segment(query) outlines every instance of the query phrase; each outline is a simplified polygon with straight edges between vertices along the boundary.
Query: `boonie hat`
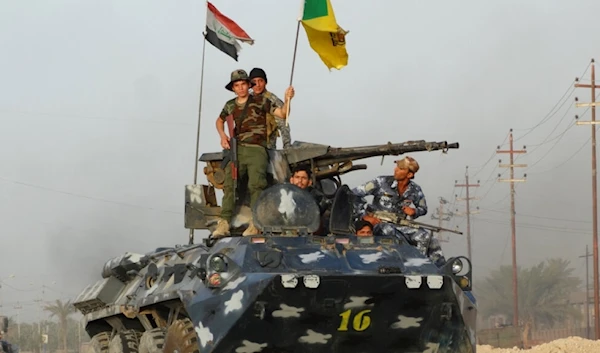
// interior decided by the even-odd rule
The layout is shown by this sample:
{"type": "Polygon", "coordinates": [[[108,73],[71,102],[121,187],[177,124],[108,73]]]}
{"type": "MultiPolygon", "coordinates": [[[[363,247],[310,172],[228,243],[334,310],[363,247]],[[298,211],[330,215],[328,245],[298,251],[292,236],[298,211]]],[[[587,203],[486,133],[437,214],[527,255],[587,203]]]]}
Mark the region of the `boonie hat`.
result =
{"type": "Polygon", "coordinates": [[[413,158],[408,156],[404,158],[403,159],[394,161],[397,165],[399,168],[403,168],[407,169],[414,174],[419,170],[419,165],[417,161],[413,158]]]}
{"type": "Polygon", "coordinates": [[[231,78],[229,83],[224,87],[229,91],[233,91],[232,87],[235,82],[243,80],[249,83],[250,87],[254,86],[253,85],[250,80],[245,70],[239,69],[238,70],[234,70],[231,74],[231,78]]]}

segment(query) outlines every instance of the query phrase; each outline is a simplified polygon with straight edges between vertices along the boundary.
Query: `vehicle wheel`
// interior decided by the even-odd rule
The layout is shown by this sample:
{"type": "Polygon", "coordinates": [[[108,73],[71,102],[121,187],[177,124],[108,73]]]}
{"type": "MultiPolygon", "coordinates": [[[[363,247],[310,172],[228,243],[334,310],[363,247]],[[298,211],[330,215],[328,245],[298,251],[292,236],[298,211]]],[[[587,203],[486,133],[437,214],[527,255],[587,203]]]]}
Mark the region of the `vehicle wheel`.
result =
{"type": "Polygon", "coordinates": [[[163,353],[199,353],[198,341],[193,324],[189,318],[174,321],[172,325],[170,325],[166,333],[163,353]]]}
{"type": "Polygon", "coordinates": [[[109,353],[138,353],[138,349],[139,343],[140,333],[134,330],[125,330],[117,333],[110,342],[109,347],[109,353]]]}
{"type": "Polygon", "coordinates": [[[108,353],[109,349],[110,335],[110,333],[106,332],[102,332],[93,336],[90,341],[90,346],[93,353],[108,353]]]}
{"type": "Polygon", "coordinates": [[[163,328],[156,328],[149,331],[143,333],[140,339],[139,348],[139,353],[163,353],[163,349],[165,340],[165,336],[166,330],[163,328]]]}

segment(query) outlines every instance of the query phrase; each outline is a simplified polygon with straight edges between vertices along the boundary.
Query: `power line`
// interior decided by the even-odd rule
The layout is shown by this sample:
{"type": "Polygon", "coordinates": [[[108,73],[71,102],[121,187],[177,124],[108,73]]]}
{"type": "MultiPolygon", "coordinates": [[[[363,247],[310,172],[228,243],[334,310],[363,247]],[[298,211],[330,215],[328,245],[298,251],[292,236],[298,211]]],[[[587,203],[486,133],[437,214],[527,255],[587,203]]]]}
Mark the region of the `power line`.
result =
{"type": "MultiPolygon", "coordinates": [[[[525,217],[536,218],[548,220],[564,221],[568,222],[581,223],[592,223],[591,221],[575,220],[562,218],[554,217],[547,217],[534,215],[526,214],[516,213],[517,215],[525,217]]],[[[485,208],[481,208],[482,210],[500,213],[510,213],[509,211],[497,210],[485,208]]]]}
{"type": "Polygon", "coordinates": [[[17,181],[2,177],[0,177],[0,180],[4,181],[4,182],[16,184],[29,187],[67,195],[96,201],[108,203],[115,204],[128,207],[137,208],[167,213],[173,214],[182,215],[183,213],[175,211],[166,210],[155,208],[121,202],[94,197],[78,194],[66,191],[59,190],[48,187],[17,181]]]}
{"type": "MultiPolygon", "coordinates": [[[[555,232],[559,233],[558,235],[565,233],[580,234],[588,234],[591,232],[585,229],[571,228],[558,227],[554,226],[549,226],[537,224],[517,222],[516,224],[521,228],[524,228],[540,230],[551,232],[555,232]]],[[[477,217],[473,219],[478,222],[485,222],[490,224],[505,225],[510,225],[510,222],[493,219],[481,218],[477,217]]]]}
{"type": "Polygon", "coordinates": [[[169,121],[157,120],[134,118],[116,118],[97,116],[87,116],[75,114],[52,113],[40,112],[25,111],[11,110],[3,108],[0,108],[0,113],[18,114],[34,116],[48,116],[63,119],[80,120],[78,119],[87,120],[114,121],[127,123],[128,122],[151,124],[171,125],[190,126],[194,126],[194,124],[175,121],[169,121]]]}
{"type": "MultiPolygon", "coordinates": [[[[555,109],[557,105],[559,105],[564,98],[566,103],[565,95],[566,97],[567,93],[573,89],[572,85],[576,80],[575,78],[569,85],[569,86],[565,92],[544,118],[542,118],[540,122],[530,128],[522,129],[516,129],[519,131],[529,131],[514,141],[517,141],[523,138],[527,135],[546,122],[550,120],[550,119],[556,112],[552,113],[555,109]]],[[[590,62],[580,76],[584,76],[591,64],[590,62]]]]}

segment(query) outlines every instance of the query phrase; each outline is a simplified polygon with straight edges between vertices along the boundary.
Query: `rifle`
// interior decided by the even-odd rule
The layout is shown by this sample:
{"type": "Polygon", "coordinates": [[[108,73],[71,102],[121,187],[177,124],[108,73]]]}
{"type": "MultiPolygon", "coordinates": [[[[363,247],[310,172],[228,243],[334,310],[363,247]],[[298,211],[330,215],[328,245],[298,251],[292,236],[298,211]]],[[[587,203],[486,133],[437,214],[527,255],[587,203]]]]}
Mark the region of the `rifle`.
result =
{"type": "Polygon", "coordinates": [[[424,229],[429,230],[433,232],[439,232],[444,231],[462,235],[463,233],[459,231],[453,230],[424,223],[408,220],[406,218],[394,213],[386,211],[375,211],[372,215],[378,218],[383,221],[391,223],[402,226],[406,226],[418,229],[424,229]]]}
{"type": "Polygon", "coordinates": [[[223,162],[225,164],[229,161],[231,161],[231,172],[233,183],[233,198],[235,203],[237,194],[236,196],[238,176],[238,162],[237,143],[237,139],[234,131],[235,131],[234,123],[232,114],[229,114],[226,118],[227,125],[230,138],[229,142],[230,144],[230,149],[228,152],[229,156],[225,158],[223,162]]]}

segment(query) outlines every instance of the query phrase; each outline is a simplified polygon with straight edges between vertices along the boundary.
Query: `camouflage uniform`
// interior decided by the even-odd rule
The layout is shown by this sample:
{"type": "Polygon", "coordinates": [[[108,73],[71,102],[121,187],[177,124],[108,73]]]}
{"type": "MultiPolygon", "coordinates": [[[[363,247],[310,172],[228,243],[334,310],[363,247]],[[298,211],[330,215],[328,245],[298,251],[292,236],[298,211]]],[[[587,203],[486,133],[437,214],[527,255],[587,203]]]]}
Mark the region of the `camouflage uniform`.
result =
{"type": "MultiPolygon", "coordinates": [[[[355,206],[355,212],[360,220],[367,212],[384,211],[396,213],[402,213],[403,206],[413,206],[416,213],[412,216],[407,216],[408,220],[415,219],[426,214],[428,209],[425,197],[420,186],[413,181],[409,181],[407,188],[402,195],[399,195],[397,188],[398,183],[393,176],[380,176],[368,182],[353,189],[353,193],[358,197],[355,206]],[[372,204],[365,207],[367,203],[364,197],[370,195],[374,196],[372,204]]],[[[434,261],[443,260],[443,254],[437,238],[433,237],[429,231],[405,226],[397,226],[392,223],[382,222],[374,226],[374,234],[379,233],[385,235],[397,235],[398,232],[407,237],[409,241],[415,245],[420,252],[427,256],[430,256],[434,261]]]]}
{"type": "MultiPolygon", "coordinates": [[[[266,174],[268,162],[268,155],[266,149],[266,126],[267,114],[273,114],[276,108],[267,97],[248,95],[248,106],[245,118],[240,121],[243,110],[246,103],[238,104],[235,98],[226,102],[219,116],[225,123],[227,116],[232,115],[235,122],[235,136],[238,142],[238,180],[248,174],[248,191],[250,195],[251,202],[250,206],[253,207],[261,193],[267,186],[266,174]]],[[[235,203],[233,196],[233,183],[230,162],[225,169],[224,194],[222,203],[221,218],[229,223],[233,215],[235,203]]],[[[227,86],[228,90],[235,80],[248,80],[247,75],[244,70],[237,70],[232,73],[231,83],[227,86]]]]}
{"type": "MultiPolygon", "coordinates": [[[[277,136],[281,136],[284,148],[289,148],[291,145],[291,139],[289,126],[286,126],[286,120],[278,117],[272,114],[267,114],[267,148],[272,149],[276,149],[277,136]]],[[[271,101],[272,105],[279,108],[283,108],[284,102],[271,92],[266,90],[259,95],[256,96],[264,96],[271,101]]]]}
{"type": "MultiPolygon", "coordinates": [[[[281,136],[284,149],[291,146],[291,139],[289,126],[286,126],[286,120],[275,116],[274,114],[267,114],[267,148],[272,149],[276,149],[277,136],[281,136]]],[[[271,102],[271,104],[279,108],[283,108],[284,102],[274,94],[268,91],[266,88],[259,94],[266,96],[271,102]]],[[[253,68],[250,72],[249,79],[260,78],[264,80],[266,85],[268,81],[267,76],[264,70],[260,68],[253,68]]]]}

